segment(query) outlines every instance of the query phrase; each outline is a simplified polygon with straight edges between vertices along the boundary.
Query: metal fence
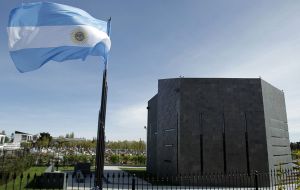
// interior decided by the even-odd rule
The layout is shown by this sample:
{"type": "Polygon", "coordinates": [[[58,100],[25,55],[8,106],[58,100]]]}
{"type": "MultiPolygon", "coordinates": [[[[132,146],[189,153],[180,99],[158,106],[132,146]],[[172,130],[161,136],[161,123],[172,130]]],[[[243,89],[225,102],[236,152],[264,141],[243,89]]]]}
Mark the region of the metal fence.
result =
{"type": "MultiPolygon", "coordinates": [[[[240,173],[235,172],[227,174],[220,174],[214,173],[201,175],[191,174],[187,175],[167,176],[161,177],[145,175],[143,172],[137,172],[136,174],[119,171],[105,171],[105,175],[103,177],[103,189],[133,189],[152,190],[163,189],[167,190],[188,189],[250,189],[293,190],[300,189],[300,172],[293,170],[282,170],[280,171],[271,171],[267,173],[262,173],[254,172],[250,174],[240,173]]],[[[74,190],[89,189],[93,189],[94,179],[94,173],[86,174],[85,175],[69,171],[70,172],[58,173],[54,172],[37,175],[37,174],[1,174],[0,177],[0,190],[40,189],[70,189],[74,190]]]]}

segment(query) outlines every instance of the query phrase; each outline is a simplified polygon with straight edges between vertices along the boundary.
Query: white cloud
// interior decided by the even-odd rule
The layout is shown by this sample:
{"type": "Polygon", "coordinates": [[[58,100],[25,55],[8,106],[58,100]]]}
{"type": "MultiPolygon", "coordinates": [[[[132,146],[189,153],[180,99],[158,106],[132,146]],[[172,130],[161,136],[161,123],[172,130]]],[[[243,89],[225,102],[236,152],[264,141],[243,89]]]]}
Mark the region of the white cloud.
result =
{"type": "Polygon", "coordinates": [[[139,103],[137,104],[124,106],[120,108],[116,108],[112,111],[110,111],[107,118],[106,131],[106,136],[108,140],[126,140],[124,139],[131,140],[137,140],[140,138],[145,139],[146,137],[146,132],[144,128],[145,125],[147,125],[147,113],[146,104],[144,103],[139,103]]]}

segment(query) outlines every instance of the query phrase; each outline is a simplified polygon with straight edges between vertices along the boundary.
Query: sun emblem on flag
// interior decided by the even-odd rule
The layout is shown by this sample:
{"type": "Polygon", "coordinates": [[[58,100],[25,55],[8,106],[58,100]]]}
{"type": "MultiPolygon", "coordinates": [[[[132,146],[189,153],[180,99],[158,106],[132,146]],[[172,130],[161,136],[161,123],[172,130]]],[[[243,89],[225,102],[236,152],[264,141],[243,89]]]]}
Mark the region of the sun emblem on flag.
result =
{"type": "Polygon", "coordinates": [[[77,44],[83,44],[87,42],[88,36],[86,31],[81,28],[78,28],[73,31],[71,37],[72,35],[72,41],[77,44]]]}

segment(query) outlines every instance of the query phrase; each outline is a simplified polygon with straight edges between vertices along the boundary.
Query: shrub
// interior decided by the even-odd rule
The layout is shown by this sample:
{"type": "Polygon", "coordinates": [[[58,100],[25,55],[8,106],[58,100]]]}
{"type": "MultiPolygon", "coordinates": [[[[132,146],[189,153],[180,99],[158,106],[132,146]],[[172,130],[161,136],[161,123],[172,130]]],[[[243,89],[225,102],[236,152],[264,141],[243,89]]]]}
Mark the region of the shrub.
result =
{"type": "Polygon", "coordinates": [[[110,163],[115,164],[119,162],[119,156],[117,155],[111,155],[109,158],[110,163]]]}

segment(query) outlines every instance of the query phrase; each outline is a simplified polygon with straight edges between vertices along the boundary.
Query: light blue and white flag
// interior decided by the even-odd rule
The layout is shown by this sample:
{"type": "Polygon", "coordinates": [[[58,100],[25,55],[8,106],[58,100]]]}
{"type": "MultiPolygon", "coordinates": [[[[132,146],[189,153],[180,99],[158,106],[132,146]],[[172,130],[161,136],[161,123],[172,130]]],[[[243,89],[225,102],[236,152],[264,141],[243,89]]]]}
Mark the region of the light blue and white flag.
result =
{"type": "Polygon", "coordinates": [[[39,68],[50,60],[61,62],[66,60],[79,59],[85,59],[88,55],[101,56],[106,59],[107,54],[110,49],[111,43],[108,33],[108,22],[96,19],[81,9],[61,4],[45,2],[38,2],[36,3],[27,3],[11,11],[7,30],[10,54],[17,69],[21,72],[31,71],[39,68]]]}

